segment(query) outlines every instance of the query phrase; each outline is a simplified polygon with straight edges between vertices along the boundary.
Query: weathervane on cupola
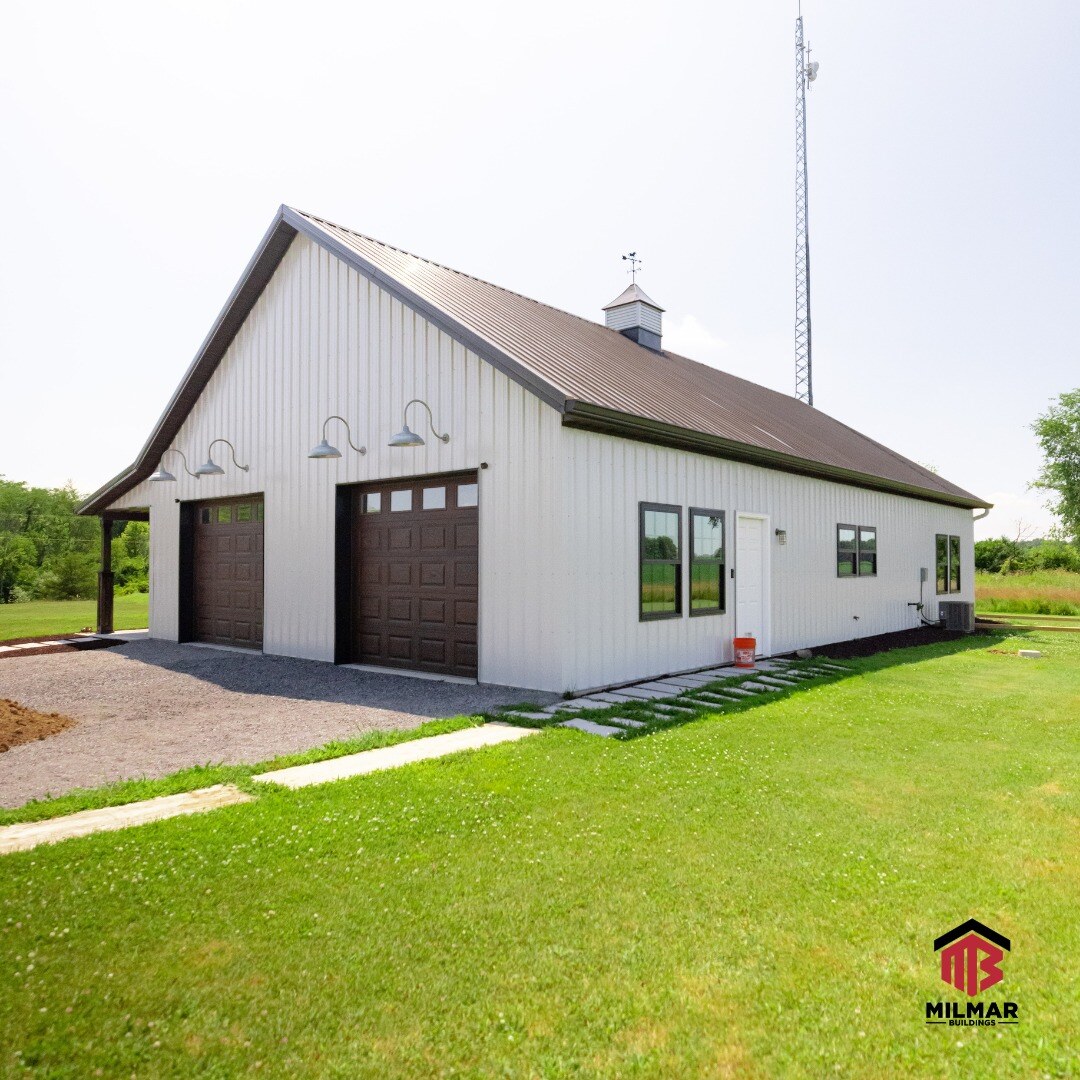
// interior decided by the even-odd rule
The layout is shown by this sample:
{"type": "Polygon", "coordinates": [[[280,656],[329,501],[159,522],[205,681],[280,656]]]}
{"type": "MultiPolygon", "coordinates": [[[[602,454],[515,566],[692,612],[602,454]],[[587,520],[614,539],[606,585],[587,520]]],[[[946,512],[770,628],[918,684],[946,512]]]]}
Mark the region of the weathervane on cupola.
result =
{"type": "Polygon", "coordinates": [[[629,273],[633,282],[614,300],[604,308],[605,325],[655,352],[661,352],[662,315],[663,309],[650,298],[636,282],[636,273],[642,269],[642,261],[634,250],[621,256],[622,260],[630,263],[629,273]]]}

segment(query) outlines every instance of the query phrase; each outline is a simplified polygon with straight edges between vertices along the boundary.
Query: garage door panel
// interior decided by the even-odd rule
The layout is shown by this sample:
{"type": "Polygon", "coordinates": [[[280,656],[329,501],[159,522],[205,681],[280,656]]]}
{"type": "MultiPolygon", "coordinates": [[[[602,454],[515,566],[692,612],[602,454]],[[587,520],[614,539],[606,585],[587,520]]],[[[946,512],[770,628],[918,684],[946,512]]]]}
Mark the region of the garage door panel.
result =
{"type": "Polygon", "coordinates": [[[390,586],[410,586],[413,578],[413,566],[411,562],[396,560],[388,564],[388,574],[386,580],[390,586]]]}
{"type": "Polygon", "coordinates": [[[423,663],[442,665],[446,663],[446,643],[445,639],[440,638],[422,637],[419,644],[419,658],[423,663]]]}
{"type": "Polygon", "coordinates": [[[400,622],[411,623],[413,619],[413,602],[411,598],[405,597],[389,597],[386,604],[387,614],[387,619],[392,622],[400,622]]]}
{"type": "Polygon", "coordinates": [[[372,484],[354,490],[351,554],[352,658],[361,662],[472,676],[476,676],[476,625],[478,614],[478,509],[472,496],[464,496],[464,507],[456,494],[460,484],[476,484],[475,474],[458,479],[372,484]]]}
{"type": "Polygon", "coordinates": [[[426,562],[421,564],[420,571],[420,584],[424,587],[441,587],[445,585],[447,577],[445,564],[426,562]]]}
{"type": "Polygon", "coordinates": [[[456,601],[454,604],[454,620],[459,624],[476,627],[478,620],[478,604],[474,601],[456,601]]]}
{"type": "Polygon", "coordinates": [[[420,548],[428,551],[435,550],[444,550],[447,544],[447,528],[442,524],[435,526],[423,525],[420,530],[420,548]]]}
{"type": "Polygon", "coordinates": [[[467,550],[475,550],[478,546],[478,525],[474,523],[457,523],[454,529],[454,544],[458,551],[467,550]]]}
{"type": "Polygon", "coordinates": [[[455,589],[478,588],[478,563],[470,560],[459,560],[450,565],[455,589]]]}
{"type": "Polygon", "coordinates": [[[261,498],[246,497],[238,500],[219,500],[194,508],[193,579],[189,584],[193,607],[194,639],[211,643],[261,649],[263,622],[263,509],[261,498]]]}
{"type": "Polygon", "coordinates": [[[421,623],[429,623],[442,624],[446,622],[447,612],[447,605],[444,599],[421,598],[419,602],[419,616],[421,623]]]}
{"type": "Polygon", "coordinates": [[[413,655],[413,644],[411,636],[388,634],[386,639],[389,658],[403,660],[407,660],[413,655]]]}

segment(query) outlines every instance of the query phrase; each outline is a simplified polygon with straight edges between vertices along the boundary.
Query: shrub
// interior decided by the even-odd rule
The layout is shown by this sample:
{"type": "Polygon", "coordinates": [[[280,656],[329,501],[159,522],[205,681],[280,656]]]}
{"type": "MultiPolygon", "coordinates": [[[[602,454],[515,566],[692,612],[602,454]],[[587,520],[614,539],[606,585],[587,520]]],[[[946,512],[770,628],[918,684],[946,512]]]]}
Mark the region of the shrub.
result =
{"type": "Polygon", "coordinates": [[[983,540],[975,543],[975,567],[977,571],[996,573],[1000,573],[1007,562],[1023,559],[1024,551],[1020,544],[1005,537],[995,539],[983,540]]]}

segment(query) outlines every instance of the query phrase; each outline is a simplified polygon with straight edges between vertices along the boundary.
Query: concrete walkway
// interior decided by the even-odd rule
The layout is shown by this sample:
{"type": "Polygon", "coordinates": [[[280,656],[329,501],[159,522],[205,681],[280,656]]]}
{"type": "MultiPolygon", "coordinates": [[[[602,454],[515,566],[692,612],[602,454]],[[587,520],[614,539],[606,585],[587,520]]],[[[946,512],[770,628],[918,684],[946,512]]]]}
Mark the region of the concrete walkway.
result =
{"type": "MultiPolygon", "coordinates": [[[[216,785],[204,789],[112,807],[86,811],[39,822],[16,824],[0,828],[0,854],[29,850],[41,844],[118,829],[248,801],[254,797],[230,785],[216,785]]],[[[392,746],[255,775],[251,779],[295,789],[397,767],[413,762],[441,757],[464,750],[472,750],[517,740],[538,733],[539,729],[525,728],[494,722],[445,734],[412,740],[392,746]]]]}
{"type": "Polygon", "coordinates": [[[464,750],[471,750],[519,739],[537,733],[539,729],[518,727],[497,722],[423,738],[332,759],[254,775],[253,780],[281,785],[291,788],[299,788],[397,767],[413,762],[437,758],[464,750]]]}
{"type": "Polygon", "coordinates": [[[232,785],[215,785],[207,788],[113,807],[90,810],[38,822],[16,824],[0,828],[0,854],[29,850],[41,844],[107,831],[113,831],[172,817],[203,812],[225,806],[249,801],[253,798],[232,785]]]}

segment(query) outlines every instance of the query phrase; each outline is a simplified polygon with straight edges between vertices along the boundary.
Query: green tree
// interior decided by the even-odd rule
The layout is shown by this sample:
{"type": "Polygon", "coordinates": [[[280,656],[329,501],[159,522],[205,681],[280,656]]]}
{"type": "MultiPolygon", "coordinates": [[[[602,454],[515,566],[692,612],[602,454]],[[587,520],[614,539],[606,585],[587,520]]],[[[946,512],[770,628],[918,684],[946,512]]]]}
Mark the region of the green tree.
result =
{"type": "MultiPolygon", "coordinates": [[[[92,597],[95,593],[101,534],[100,518],[75,515],[82,496],[70,484],[54,489],[36,488],[0,477],[0,604],[33,597],[60,599],[92,597]]],[[[113,544],[113,569],[116,574],[116,586],[122,592],[144,591],[148,586],[148,525],[132,521],[113,544]]]]}
{"type": "Polygon", "coordinates": [[[10,533],[0,533],[0,603],[10,603],[15,598],[15,589],[31,591],[38,571],[36,547],[26,536],[10,533]]]}
{"type": "Polygon", "coordinates": [[[1053,494],[1046,505],[1061,521],[1066,535],[1075,543],[1080,543],[1080,388],[1060,395],[1045,413],[1041,415],[1032,426],[1042,450],[1044,461],[1039,475],[1031,486],[1053,494]]]}

